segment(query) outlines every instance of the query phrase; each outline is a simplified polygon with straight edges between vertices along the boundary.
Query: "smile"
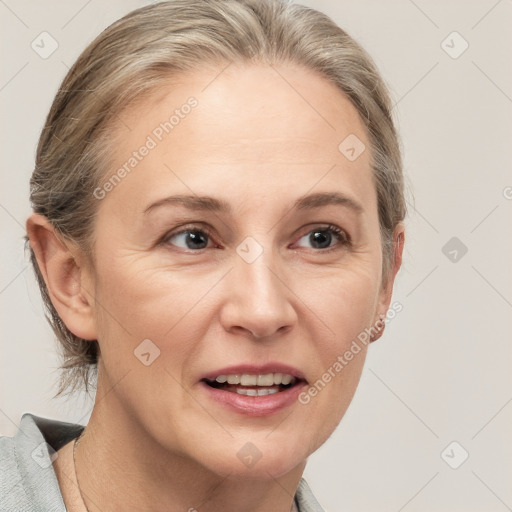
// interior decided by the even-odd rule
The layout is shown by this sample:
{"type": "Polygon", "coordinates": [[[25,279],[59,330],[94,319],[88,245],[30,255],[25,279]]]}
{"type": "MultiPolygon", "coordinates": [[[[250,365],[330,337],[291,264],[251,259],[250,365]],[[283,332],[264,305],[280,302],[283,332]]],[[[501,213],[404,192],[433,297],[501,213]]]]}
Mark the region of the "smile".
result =
{"type": "Polygon", "coordinates": [[[298,380],[291,375],[280,373],[269,373],[265,374],[241,374],[219,375],[213,380],[204,378],[204,382],[213,388],[248,396],[263,396],[281,392],[294,386],[298,380]]]}
{"type": "Polygon", "coordinates": [[[300,393],[308,384],[304,373],[296,367],[278,362],[268,362],[264,364],[245,363],[228,366],[207,372],[200,376],[199,388],[206,399],[219,407],[248,416],[269,416],[296,404],[300,393]]]}

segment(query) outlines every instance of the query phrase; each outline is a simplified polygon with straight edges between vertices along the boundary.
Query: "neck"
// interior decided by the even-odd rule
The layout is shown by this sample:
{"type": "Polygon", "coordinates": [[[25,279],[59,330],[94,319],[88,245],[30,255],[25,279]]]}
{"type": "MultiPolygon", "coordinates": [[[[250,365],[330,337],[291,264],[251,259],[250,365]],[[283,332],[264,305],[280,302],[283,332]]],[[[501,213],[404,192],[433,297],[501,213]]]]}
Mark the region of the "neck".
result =
{"type": "Polygon", "coordinates": [[[291,512],[294,495],[305,467],[306,461],[284,475],[274,479],[270,474],[264,479],[249,479],[231,474],[223,475],[215,473],[183,454],[167,449],[155,441],[135,419],[122,408],[113,391],[105,395],[98,384],[95,406],[89,422],[76,448],[76,470],[83,499],[89,512],[96,512],[153,510],[201,512],[261,512],[271,510],[278,512],[291,512]]]}

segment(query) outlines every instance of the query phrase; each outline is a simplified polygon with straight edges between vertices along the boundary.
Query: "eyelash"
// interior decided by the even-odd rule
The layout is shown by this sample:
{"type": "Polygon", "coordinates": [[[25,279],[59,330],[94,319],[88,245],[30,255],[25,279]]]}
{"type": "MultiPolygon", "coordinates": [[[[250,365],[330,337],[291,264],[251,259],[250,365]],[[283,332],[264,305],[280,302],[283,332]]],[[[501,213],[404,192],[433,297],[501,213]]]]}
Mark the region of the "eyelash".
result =
{"type": "MultiPolygon", "coordinates": [[[[311,249],[315,252],[328,253],[351,245],[351,237],[346,231],[334,225],[330,224],[325,227],[319,227],[311,229],[300,236],[299,240],[303,238],[305,235],[310,234],[315,231],[325,232],[329,232],[333,233],[340,243],[331,247],[320,249],[311,249]]],[[[159,243],[159,245],[173,245],[168,242],[168,240],[173,237],[185,233],[195,231],[201,233],[206,234],[209,239],[214,239],[213,231],[206,226],[188,225],[177,231],[168,233],[163,237],[159,243]]],[[[187,254],[194,253],[200,253],[208,248],[194,250],[190,249],[186,250],[187,254]]]]}
{"type": "MultiPolygon", "coordinates": [[[[330,224],[325,228],[315,228],[307,233],[310,233],[316,229],[323,232],[324,231],[333,233],[338,239],[341,247],[345,246],[349,246],[351,243],[351,239],[348,233],[344,230],[336,226],[330,224]]],[[[337,246],[332,246],[334,247],[326,249],[326,251],[333,250],[337,248],[337,246]]]]}

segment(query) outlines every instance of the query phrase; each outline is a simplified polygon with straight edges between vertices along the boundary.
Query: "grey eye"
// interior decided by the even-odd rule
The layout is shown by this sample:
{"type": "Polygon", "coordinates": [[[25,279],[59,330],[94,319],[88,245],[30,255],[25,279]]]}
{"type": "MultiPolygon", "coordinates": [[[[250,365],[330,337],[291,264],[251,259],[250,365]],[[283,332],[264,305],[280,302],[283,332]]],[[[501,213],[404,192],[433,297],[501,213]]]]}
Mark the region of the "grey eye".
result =
{"type": "Polygon", "coordinates": [[[203,231],[199,230],[193,230],[189,229],[172,235],[165,241],[168,243],[172,243],[172,244],[185,249],[203,249],[207,247],[209,240],[209,235],[203,231]],[[179,240],[180,243],[170,242],[173,240],[179,240]]]}

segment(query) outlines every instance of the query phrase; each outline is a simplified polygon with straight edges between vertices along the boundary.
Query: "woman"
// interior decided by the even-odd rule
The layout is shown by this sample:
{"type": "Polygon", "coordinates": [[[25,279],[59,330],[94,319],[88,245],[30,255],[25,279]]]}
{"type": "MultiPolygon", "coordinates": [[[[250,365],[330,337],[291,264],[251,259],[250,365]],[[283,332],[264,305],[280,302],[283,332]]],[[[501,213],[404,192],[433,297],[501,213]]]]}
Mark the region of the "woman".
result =
{"type": "Polygon", "coordinates": [[[395,276],[401,264],[405,210],[401,159],[388,93],[371,59],[358,44],[324,15],[311,9],[275,0],[173,0],[137,9],[109,27],[85,50],[62,82],[41,135],[31,185],[33,212],[26,224],[33,264],[51,324],[65,352],[60,392],[96,385],[96,398],[90,421],[85,427],[24,414],[17,436],[0,440],[5,479],[2,510],[135,511],[322,511],[302,476],[308,457],[328,439],[345,413],[357,387],[368,344],[382,336],[395,276]]]}

